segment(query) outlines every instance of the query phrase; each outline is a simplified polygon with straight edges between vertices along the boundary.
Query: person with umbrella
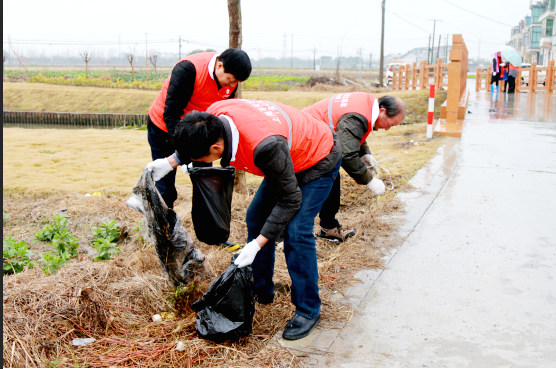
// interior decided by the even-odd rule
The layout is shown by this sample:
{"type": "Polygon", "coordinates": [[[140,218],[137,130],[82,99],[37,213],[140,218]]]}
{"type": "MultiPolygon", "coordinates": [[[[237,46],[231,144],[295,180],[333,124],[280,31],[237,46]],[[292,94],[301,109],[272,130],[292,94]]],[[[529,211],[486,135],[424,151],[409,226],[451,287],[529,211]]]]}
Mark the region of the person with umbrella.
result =
{"type": "Polygon", "coordinates": [[[501,63],[502,65],[502,55],[501,51],[496,52],[498,53],[493,54],[492,68],[491,87],[491,92],[495,92],[494,89],[494,82],[496,85],[496,92],[499,92],[500,69],[500,67],[501,63]]]}

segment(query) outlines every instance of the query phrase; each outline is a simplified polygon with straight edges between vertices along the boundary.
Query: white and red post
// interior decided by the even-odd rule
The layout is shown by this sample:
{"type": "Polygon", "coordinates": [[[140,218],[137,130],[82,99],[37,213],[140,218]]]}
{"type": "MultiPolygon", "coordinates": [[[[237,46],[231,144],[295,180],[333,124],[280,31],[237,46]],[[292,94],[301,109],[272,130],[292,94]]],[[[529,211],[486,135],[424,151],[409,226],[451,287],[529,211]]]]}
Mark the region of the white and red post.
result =
{"type": "Polygon", "coordinates": [[[430,88],[429,102],[428,109],[428,114],[427,137],[429,139],[431,139],[433,134],[433,123],[434,111],[435,89],[435,85],[431,83],[430,88]]]}

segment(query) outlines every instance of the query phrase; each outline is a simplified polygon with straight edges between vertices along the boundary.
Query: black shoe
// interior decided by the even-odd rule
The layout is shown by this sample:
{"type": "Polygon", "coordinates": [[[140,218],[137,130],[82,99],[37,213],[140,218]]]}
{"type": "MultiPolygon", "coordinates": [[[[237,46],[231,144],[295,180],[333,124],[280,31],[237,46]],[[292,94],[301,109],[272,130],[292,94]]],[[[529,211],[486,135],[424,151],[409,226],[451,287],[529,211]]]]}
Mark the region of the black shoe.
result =
{"type": "Polygon", "coordinates": [[[288,340],[297,340],[307,336],[318,324],[321,321],[320,314],[316,317],[312,319],[308,319],[301,316],[296,313],[293,318],[288,322],[284,331],[282,337],[288,340]]]}
{"type": "Polygon", "coordinates": [[[273,303],[274,299],[274,294],[256,294],[255,296],[255,300],[259,303],[265,305],[267,305],[273,303]]]}

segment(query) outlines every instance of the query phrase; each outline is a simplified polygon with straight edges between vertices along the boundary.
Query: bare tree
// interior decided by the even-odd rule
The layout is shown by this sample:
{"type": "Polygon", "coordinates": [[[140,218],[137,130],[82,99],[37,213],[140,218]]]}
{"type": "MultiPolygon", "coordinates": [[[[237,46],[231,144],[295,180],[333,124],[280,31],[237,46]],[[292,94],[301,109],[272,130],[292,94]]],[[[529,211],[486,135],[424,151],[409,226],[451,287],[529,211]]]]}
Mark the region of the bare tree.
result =
{"type": "MultiPolygon", "coordinates": [[[[241,11],[240,0],[228,0],[229,26],[229,47],[232,48],[241,49],[242,43],[242,32],[241,11]]],[[[234,186],[237,191],[244,194],[247,193],[246,177],[245,172],[236,169],[236,174],[234,186]]],[[[236,93],[236,98],[242,98],[241,84],[239,84],[236,93]]]]}
{"type": "Polygon", "coordinates": [[[155,72],[156,81],[158,81],[157,66],[158,53],[155,51],[151,51],[151,55],[150,55],[149,59],[154,68],[155,72]]]}
{"type": "Polygon", "coordinates": [[[91,58],[91,53],[88,51],[84,51],[80,53],[80,55],[84,61],[86,65],[86,79],[88,76],[88,63],[90,62],[91,58]]]}
{"type": "Polygon", "coordinates": [[[127,59],[131,67],[133,79],[133,81],[136,81],[134,69],[134,60],[135,58],[132,52],[130,51],[131,52],[127,54],[127,59]]]}

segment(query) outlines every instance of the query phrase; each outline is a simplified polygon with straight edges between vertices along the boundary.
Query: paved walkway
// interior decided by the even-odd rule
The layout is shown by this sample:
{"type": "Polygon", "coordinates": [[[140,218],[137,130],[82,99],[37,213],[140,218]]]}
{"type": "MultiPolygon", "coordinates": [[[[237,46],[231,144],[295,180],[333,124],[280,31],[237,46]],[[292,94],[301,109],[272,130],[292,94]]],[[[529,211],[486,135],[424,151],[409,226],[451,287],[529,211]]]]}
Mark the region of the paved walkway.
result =
{"type": "Polygon", "coordinates": [[[339,367],[556,367],[556,96],[540,94],[508,94],[472,93],[462,139],[450,138],[444,152],[425,167],[412,181],[421,190],[404,198],[409,203],[405,226],[400,231],[407,239],[391,258],[385,270],[372,273],[349,297],[356,309],[355,317],[342,330],[319,332],[309,347],[319,346],[327,355],[310,354],[309,365],[339,367]]]}

